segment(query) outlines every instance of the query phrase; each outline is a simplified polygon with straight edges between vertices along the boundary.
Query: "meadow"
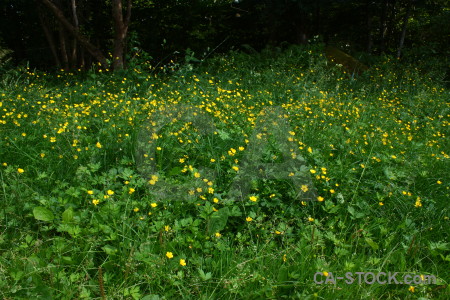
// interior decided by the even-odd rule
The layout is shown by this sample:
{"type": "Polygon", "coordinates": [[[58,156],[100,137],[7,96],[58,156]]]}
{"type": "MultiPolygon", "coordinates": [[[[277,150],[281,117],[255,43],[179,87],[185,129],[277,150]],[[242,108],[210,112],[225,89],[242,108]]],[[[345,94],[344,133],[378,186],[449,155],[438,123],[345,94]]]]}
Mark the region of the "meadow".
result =
{"type": "Polygon", "coordinates": [[[234,52],[212,58],[199,65],[170,63],[153,67],[143,61],[131,65],[129,70],[114,73],[100,70],[47,73],[26,68],[18,68],[0,77],[0,298],[7,299],[372,299],[448,299],[450,274],[449,208],[450,190],[450,93],[447,87],[420,68],[387,58],[380,59],[359,76],[351,75],[341,65],[333,66],[325,58],[321,47],[312,45],[250,55],[234,52]],[[436,277],[435,283],[387,284],[337,281],[319,284],[315,281],[343,275],[347,272],[398,272],[398,279],[407,274],[436,277]]]}

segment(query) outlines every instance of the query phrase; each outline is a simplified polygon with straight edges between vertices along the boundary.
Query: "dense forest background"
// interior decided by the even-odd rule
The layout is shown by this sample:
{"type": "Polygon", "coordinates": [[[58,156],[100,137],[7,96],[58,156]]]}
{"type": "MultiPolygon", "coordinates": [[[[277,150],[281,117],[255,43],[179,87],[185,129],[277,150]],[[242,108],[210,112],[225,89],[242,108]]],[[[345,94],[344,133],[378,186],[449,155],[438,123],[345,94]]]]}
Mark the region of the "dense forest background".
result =
{"type": "Polygon", "coordinates": [[[385,55],[418,61],[435,57],[437,63],[448,66],[450,38],[450,2],[443,0],[382,0],[378,1],[362,0],[208,0],[193,0],[189,1],[171,0],[156,1],[144,0],[130,1],[106,0],[0,0],[0,66],[28,63],[32,67],[47,70],[59,68],[70,69],[89,68],[98,63],[105,68],[120,69],[129,65],[148,61],[151,65],[201,61],[213,54],[237,50],[249,52],[257,52],[267,47],[285,47],[292,44],[302,44],[314,41],[319,41],[355,55],[366,63],[370,63],[370,58],[385,55]]]}

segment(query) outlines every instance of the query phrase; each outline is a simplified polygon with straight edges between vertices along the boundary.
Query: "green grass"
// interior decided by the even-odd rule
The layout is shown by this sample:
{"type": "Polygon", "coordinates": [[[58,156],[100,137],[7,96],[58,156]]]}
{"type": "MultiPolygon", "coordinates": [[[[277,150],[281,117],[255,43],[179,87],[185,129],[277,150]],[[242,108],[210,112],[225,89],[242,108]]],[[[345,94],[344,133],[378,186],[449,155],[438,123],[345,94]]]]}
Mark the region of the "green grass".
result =
{"type": "Polygon", "coordinates": [[[177,299],[181,298],[218,299],[447,299],[450,294],[449,279],[450,243],[448,239],[450,186],[450,114],[449,91],[416,69],[396,61],[384,60],[354,79],[338,67],[329,66],[320,47],[311,46],[250,55],[232,53],[214,58],[197,67],[183,66],[167,75],[138,67],[120,74],[89,72],[48,74],[25,69],[4,75],[0,84],[0,296],[5,299],[177,299]],[[436,276],[437,284],[346,284],[342,279],[335,284],[316,284],[313,277],[317,271],[343,277],[346,272],[391,272],[436,276]]]}

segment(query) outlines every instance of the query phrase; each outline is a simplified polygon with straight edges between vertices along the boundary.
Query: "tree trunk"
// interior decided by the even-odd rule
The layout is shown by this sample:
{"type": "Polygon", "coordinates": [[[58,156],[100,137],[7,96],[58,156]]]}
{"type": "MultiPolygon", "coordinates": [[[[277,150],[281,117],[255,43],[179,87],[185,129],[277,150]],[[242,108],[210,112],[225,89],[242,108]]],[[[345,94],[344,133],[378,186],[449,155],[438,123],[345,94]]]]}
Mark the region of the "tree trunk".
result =
{"type": "Polygon", "coordinates": [[[397,58],[400,58],[401,56],[401,52],[403,47],[407,29],[407,27],[412,8],[412,0],[409,0],[407,4],[406,12],[403,20],[401,36],[399,42],[399,44],[397,54],[397,58]]]}
{"type": "Polygon", "coordinates": [[[131,0],[127,0],[127,13],[124,21],[122,10],[122,0],[112,0],[112,12],[114,24],[115,35],[114,39],[113,60],[112,68],[115,70],[119,70],[124,68],[124,57],[125,41],[127,34],[129,22],[131,14],[131,0]]]}
{"type": "Polygon", "coordinates": [[[381,11],[380,23],[380,52],[383,53],[384,53],[385,49],[386,38],[387,30],[387,16],[386,18],[389,2],[389,0],[383,0],[381,11]]]}
{"type": "Polygon", "coordinates": [[[373,17],[372,12],[372,8],[371,1],[369,0],[367,2],[366,8],[367,26],[367,44],[366,49],[367,53],[371,54],[373,46],[372,26],[372,21],[373,17]]]}
{"type": "Polygon", "coordinates": [[[41,2],[51,10],[54,14],[58,20],[65,29],[74,36],[77,40],[92,56],[96,58],[101,65],[106,68],[107,66],[107,61],[105,57],[100,50],[100,49],[92,44],[81,34],[78,31],[65,17],[61,10],[56,6],[49,0],[41,0],[41,2]]]}
{"type": "Polygon", "coordinates": [[[48,27],[48,22],[47,24],[46,19],[43,15],[43,10],[39,7],[38,7],[38,14],[40,23],[48,43],[53,56],[54,62],[57,68],[61,68],[61,63],[58,56],[57,49],[53,36],[48,27]]]}
{"type": "Polygon", "coordinates": [[[390,49],[396,47],[395,28],[396,28],[397,8],[397,0],[390,0],[390,7],[387,26],[386,31],[387,29],[386,41],[386,45],[388,49],[391,45],[390,49]]]}
{"type": "MultiPolygon", "coordinates": [[[[74,36],[72,43],[71,63],[74,68],[78,65],[77,52],[78,45],[77,44],[77,40],[74,36]]],[[[79,32],[79,21],[78,21],[76,0],[71,0],[71,6],[74,24],[74,26],[77,32],[79,32]]]]}
{"type": "Polygon", "coordinates": [[[58,31],[59,35],[60,47],[61,56],[63,64],[63,66],[66,71],[69,70],[69,64],[67,52],[66,43],[66,39],[65,35],[64,28],[60,27],[58,31]]]}
{"type": "Polygon", "coordinates": [[[85,57],[85,52],[84,48],[81,48],[80,51],[80,65],[81,69],[85,69],[86,64],[85,57]]]}

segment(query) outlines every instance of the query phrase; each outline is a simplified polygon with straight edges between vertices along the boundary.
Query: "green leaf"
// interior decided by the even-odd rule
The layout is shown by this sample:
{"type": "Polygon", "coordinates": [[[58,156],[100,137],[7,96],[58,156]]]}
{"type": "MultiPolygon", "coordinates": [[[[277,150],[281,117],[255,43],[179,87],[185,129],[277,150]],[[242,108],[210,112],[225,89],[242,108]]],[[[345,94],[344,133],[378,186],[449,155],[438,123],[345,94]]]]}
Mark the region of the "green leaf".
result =
{"type": "Polygon", "coordinates": [[[209,272],[205,274],[205,273],[202,269],[198,269],[199,274],[201,279],[204,281],[206,281],[212,278],[212,274],[213,273],[209,272]]]}
{"type": "Polygon", "coordinates": [[[130,288],[125,288],[124,291],[124,296],[132,296],[132,298],[136,300],[141,298],[139,286],[134,286],[130,288]]]}
{"type": "Polygon", "coordinates": [[[113,255],[118,252],[117,248],[114,247],[109,245],[105,245],[105,246],[101,248],[104,250],[106,254],[111,255],[113,255]]]}
{"type": "Polygon", "coordinates": [[[237,206],[233,206],[233,207],[229,215],[229,216],[233,216],[237,217],[242,216],[242,213],[239,207],[237,206]]]}
{"type": "Polygon", "coordinates": [[[378,250],[379,248],[378,244],[371,239],[372,238],[365,237],[365,240],[368,245],[372,247],[373,250],[378,250]]]}
{"type": "Polygon", "coordinates": [[[144,296],[141,300],[158,300],[162,299],[159,295],[153,294],[148,295],[144,296]]]}
{"type": "Polygon", "coordinates": [[[350,214],[352,215],[352,220],[353,218],[357,219],[361,218],[365,216],[364,213],[358,212],[353,208],[355,207],[349,206],[347,209],[350,214]]]}
{"type": "Polygon", "coordinates": [[[179,167],[175,167],[173,168],[169,171],[167,176],[171,177],[172,176],[180,174],[182,169],[179,167]]]}
{"type": "Polygon", "coordinates": [[[223,140],[229,140],[231,139],[230,135],[226,132],[222,130],[218,129],[217,131],[219,135],[219,137],[223,140]]]}
{"type": "Polygon", "coordinates": [[[37,220],[44,221],[52,221],[54,218],[54,216],[52,212],[48,209],[44,207],[35,207],[33,210],[33,214],[35,219],[37,220]]]}
{"type": "Polygon", "coordinates": [[[72,222],[74,214],[73,210],[71,207],[67,209],[63,212],[62,217],[63,224],[64,223],[68,223],[72,222]]]}
{"type": "Polygon", "coordinates": [[[214,233],[219,232],[224,229],[227,223],[228,218],[229,214],[229,210],[227,206],[223,208],[218,210],[217,212],[213,213],[210,219],[209,224],[209,233],[214,233]]]}

